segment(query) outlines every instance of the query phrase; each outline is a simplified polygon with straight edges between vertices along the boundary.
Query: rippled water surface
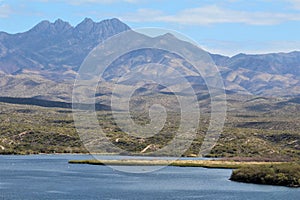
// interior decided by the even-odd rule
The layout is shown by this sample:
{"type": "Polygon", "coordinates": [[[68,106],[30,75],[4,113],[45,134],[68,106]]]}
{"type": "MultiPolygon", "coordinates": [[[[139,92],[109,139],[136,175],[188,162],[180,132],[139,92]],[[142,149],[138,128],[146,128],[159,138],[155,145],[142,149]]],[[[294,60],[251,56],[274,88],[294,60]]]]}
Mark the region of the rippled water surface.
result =
{"type": "Polygon", "coordinates": [[[131,174],[119,172],[106,166],[88,165],[72,165],[68,164],[68,160],[73,159],[88,159],[92,157],[84,155],[37,155],[35,156],[0,156],[0,200],[35,200],[46,199],[65,200],[110,199],[114,200],[119,199],[160,199],[164,200],[175,199],[201,199],[230,200],[243,199],[264,200],[283,199],[296,200],[300,199],[300,189],[239,183],[228,181],[232,170],[222,169],[188,168],[168,167],[151,173],[131,174]]]}

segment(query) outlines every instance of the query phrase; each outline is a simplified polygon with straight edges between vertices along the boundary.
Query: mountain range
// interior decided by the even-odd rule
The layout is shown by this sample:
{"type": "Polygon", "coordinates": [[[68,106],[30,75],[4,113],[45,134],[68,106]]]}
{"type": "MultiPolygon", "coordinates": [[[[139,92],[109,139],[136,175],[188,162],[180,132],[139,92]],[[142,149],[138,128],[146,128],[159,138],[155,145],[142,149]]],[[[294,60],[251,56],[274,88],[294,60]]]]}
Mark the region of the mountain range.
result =
{"type": "MultiPolygon", "coordinates": [[[[129,26],[117,19],[110,19],[99,22],[86,18],[74,28],[69,23],[59,19],[52,23],[48,21],[42,21],[31,29],[23,33],[11,34],[4,32],[0,32],[0,83],[1,91],[0,96],[5,97],[18,97],[39,98],[70,102],[70,96],[77,71],[89,52],[102,42],[108,38],[124,31],[131,30],[129,26]]],[[[229,93],[233,93],[247,95],[282,97],[287,96],[300,96],[300,52],[297,51],[288,53],[276,53],[257,55],[238,54],[232,57],[209,53],[214,63],[218,66],[226,88],[229,93]]],[[[151,54],[153,56],[152,61],[165,62],[166,58],[171,57],[166,53],[157,53],[146,51],[147,55],[151,54]]],[[[142,49],[140,52],[133,52],[127,55],[127,64],[132,60],[143,55],[142,49]]],[[[109,79],[117,78],[120,71],[116,66],[112,67],[118,70],[112,70],[105,76],[109,79]]],[[[167,34],[162,37],[158,36],[159,40],[167,40],[175,42],[180,40],[170,34],[167,34]]],[[[146,62],[145,56],[139,63],[142,64],[146,62]]],[[[183,60],[175,57],[173,57],[182,61],[178,62],[184,65],[183,60]]],[[[102,85],[102,90],[105,91],[105,85],[102,85]]]]}
{"type": "MultiPolygon", "coordinates": [[[[89,54],[98,44],[115,35],[132,29],[118,19],[110,19],[99,22],[86,18],[75,27],[59,19],[54,22],[43,21],[24,33],[10,34],[0,31],[0,154],[61,153],[86,153],[86,145],[84,146],[76,128],[72,109],[72,93],[75,79],[81,66],[91,54],[89,54]]],[[[110,142],[91,139],[88,145],[101,144],[105,149],[104,153],[111,153],[116,151],[111,147],[111,143],[128,152],[139,153],[150,147],[154,150],[163,147],[172,140],[180,122],[180,103],[178,99],[186,91],[184,85],[177,81],[175,71],[189,80],[196,93],[201,115],[195,140],[185,155],[198,155],[203,139],[211,122],[212,101],[224,109],[220,96],[216,93],[209,94],[204,78],[213,79],[214,74],[201,74],[202,78],[195,72],[193,65],[177,54],[160,49],[143,48],[130,51],[114,60],[103,74],[96,93],[96,108],[99,122],[110,142]],[[151,124],[150,106],[157,104],[162,105],[167,113],[166,122],[161,132],[150,138],[135,138],[122,131],[111,112],[111,98],[114,84],[121,76],[123,80],[118,83],[122,89],[134,82],[138,82],[138,87],[129,102],[131,118],[139,125],[151,124]],[[144,82],[149,77],[162,74],[177,90],[175,94],[163,85],[144,82]],[[161,68],[148,63],[158,63],[161,68]],[[131,71],[137,72],[131,75],[131,71]]],[[[142,40],[154,45],[168,43],[176,44],[197,54],[202,53],[213,63],[217,65],[226,89],[226,118],[223,131],[216,145],[208,156],[213,157],[251,157],[260,160],[284,160],[299,159],[300,151],[299,125],[300,99],[300,52],[280,53],[257,55],[239,54],[231,57],[215,54],[203,50],[186,41],[182,41],[171,34],[167,34],[152,38],[134,31],[135,39],[132,43],[142,40]]],[[[91,109],[91,104],[79,104],[80,108],[91,109]]],[[[118,98],[118,93],[114,93],[117,104],[119,111],[121,103],[118,98]]],[[[120,41],[115,47],[124,46],[124,42],[120,41]]]]}

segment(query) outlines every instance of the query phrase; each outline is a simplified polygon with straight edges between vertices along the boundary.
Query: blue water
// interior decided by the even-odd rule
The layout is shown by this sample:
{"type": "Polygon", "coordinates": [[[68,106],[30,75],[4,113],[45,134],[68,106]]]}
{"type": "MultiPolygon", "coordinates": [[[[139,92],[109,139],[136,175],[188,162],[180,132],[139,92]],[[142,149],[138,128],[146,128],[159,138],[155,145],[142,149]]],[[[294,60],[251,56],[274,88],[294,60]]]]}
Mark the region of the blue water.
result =
{"type": "Polygon", "coordinates": [[[86,165],[71,165],[66,162],[70,159],[87,159],[91,157],[83,155],[37,155],[35,156],[0,156],[0,200],[45,200],[49,199],[62,200],[86,200],[109,199],[113,200],[122,199],[134,199],[138,200],[151,199],[160,199],[164,200],[175,199],[192,199],[233,200],[240,199],[267,200],[282,199],[287,200],[300,199],[300,189],[282,187],[237,183],[228,180],[232,170],[219,169],[189,168],[167,167],[155,172],[143,174],[129,174],[116,171],[106,166],[86,165]]]}

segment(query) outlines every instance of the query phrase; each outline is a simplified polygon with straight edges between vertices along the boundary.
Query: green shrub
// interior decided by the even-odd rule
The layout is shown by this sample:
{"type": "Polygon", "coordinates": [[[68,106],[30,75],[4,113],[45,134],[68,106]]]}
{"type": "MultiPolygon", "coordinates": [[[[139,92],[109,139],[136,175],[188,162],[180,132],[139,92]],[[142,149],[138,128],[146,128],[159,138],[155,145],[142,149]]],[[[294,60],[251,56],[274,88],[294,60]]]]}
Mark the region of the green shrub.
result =
{"type": "Polygon", "coordinates": [[[241,182],[251,183],[264,184],[275,185],[295,187],[300,187],[300,165],[296,163],[287,163],[285,164],[271,165],[255,166],[251,166],[241,167],[240,169],[234,170],[231,176],[230,180],[241,182]]]}

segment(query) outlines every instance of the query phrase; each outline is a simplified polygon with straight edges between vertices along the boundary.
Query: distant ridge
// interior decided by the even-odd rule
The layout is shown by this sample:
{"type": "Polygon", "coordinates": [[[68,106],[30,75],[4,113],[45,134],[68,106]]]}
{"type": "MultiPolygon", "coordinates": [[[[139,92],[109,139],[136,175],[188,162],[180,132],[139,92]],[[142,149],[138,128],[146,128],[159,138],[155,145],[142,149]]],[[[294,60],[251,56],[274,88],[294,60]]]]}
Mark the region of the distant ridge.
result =
{"type": "MultiPolygon", "coordinates": [[[[71,26],[68,22],[58,19],[54,22],[50,22],[46,20],[42,21],[32,28],[24,33],[10,34],[4,32],[0,32],[0,79],[1,91],[0,96],[9,96],[13,93],[22,96],[24,92],[43,91],[51,85],[57,87],[51,90],[51,94],[44,94],[52,97],[67,96],[66,91],[57,91],[63,88],[70,88],[76,76],[76,73],[83,61],[91,50],[100,43],[110,37],[124,31],[130,30],[130,27],[116,18],[108,19],[98,22],[94,22],[91,18],[86,18],[76,26],[71,26]],[[61,83],[65,84],[63,86],[57,85],[61,83]]],[[[292,96],[296,97],[300,95],[300,51],[296,51],[288,53],[275,53],[256,55],[239,54],[232,57],[209,53],[213,60],[219,67],[227,92],[264,96],[292,96]]],[[[166,34],[158,37],[158,39],[176,43],[180,41],[176,37],[170,34],[166,34]]],[[[142,63],[146,61],[143,57],[142,51],[130,54],[127,60],[134,60],[133,56],[139,55],[142,63]]],[[[162,59],[157,59],[153,58],[152,61],[159,60],[166,60],[166,54],[158,54],[154,52],[148,52],[149,55],[160,57],[162,59]]],[[[106,77],[116,77],[119,70],[118,66],[115,66],[115,71],[110,70],[106,77]]]]}

